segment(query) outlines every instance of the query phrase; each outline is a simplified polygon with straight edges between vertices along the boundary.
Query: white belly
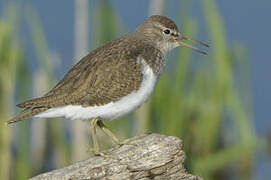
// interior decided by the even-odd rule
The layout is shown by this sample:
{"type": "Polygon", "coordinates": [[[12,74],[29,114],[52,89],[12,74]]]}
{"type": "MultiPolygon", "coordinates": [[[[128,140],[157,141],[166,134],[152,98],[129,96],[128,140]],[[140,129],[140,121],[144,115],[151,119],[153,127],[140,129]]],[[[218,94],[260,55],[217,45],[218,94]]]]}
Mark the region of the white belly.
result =
{"type": "Polygon", "coordinates": [[[129,113],[139,107],[148,100],[152,93],[157,81],[157,79],[152,70],[147,64],[144,60],[141,60],[142,66],[143,80],[141,85],[138,91],[135,91],[128,95],[115,102],[112,102],[108,104],[100,106],[84,107],[77,105],[69,105],[60,107],[52,108],[35,116],[35,117],[42,118],[64,117],[73,120],[77,119],[82,120],[90,120],[94,118],[98,117],[104,120],[111,120],[116,119],[125,115],[129,113]]]}

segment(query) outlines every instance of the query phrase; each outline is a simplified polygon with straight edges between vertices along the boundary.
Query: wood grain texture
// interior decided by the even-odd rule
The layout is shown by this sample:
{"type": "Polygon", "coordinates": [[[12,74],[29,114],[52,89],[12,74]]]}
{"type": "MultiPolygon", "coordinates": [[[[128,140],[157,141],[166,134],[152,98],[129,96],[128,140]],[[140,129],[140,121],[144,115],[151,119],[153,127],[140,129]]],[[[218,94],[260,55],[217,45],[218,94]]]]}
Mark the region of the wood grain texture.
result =
{"type": "Polygon", "coordinates": [[[106,151],[106,154],[112,158],[108,158],[95,156],[88,159],[57,170],[42,174],[30,179],[33,180],[87,180],[128,180],[138,179],[143,180],[157,179],[170,180],[203,180],[199,177],[187,173],[183,165],[185,158],[185,154],[182,150],[182,141],[176,137],[170,136],[169,137],[158,134],[149,134],[132,140],[130,144],[119,147],[116,147],[106,151]]]}

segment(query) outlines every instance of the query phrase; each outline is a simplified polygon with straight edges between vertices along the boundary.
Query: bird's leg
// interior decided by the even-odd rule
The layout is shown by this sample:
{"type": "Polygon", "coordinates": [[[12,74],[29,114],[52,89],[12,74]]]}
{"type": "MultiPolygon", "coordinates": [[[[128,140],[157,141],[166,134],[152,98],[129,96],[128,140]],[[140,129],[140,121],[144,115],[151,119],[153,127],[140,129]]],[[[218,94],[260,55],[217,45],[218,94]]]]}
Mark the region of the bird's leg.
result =
{"type": "MultiPolygon", "coordinates": [[[[103,131],[107,136],[111,137],[116,144],[121,146],[122,145],[128,144],[132,141],[138,139],[139,139],[142,137],[140,136],[129,139],[125,139],[127,140],[120,141],[116,136],[111,130],[107,128],[101,120],[100,119],[97,123],[97,124],[103,131]]],[[[135,144],[131,144],[129,145],[133,145],[135,144]]]]}
{"type": "Polygon", "coordinates": [[[99,120],[99,118],[95,118],[91,120],[91,126],[90,124],[91,128],[91,129],[93,144],[93,149],[91,149],[95,155],[105,156],[104,154],[99,151],[99,145],[97,140],[96,131],[96,127],[99,120]]]}
{"type": "Polygon", "coordinates": [[[123,145],[124,143],[118,139],[114,133],[105,126],[101,120],[100,119],[97,123],[97,124],[103,131],[106,135],[112,138],[115,143],[119,145],[123,145]]]}
{"type": "Polygon", "coordinates": [[[106,155],[106,154],[99,151],[99,146],[96,135],[96,128],[97,124],[100,126],[98,123],[100,121],[99,118],[95,118],[91,120],[91,129],[93,144],[93,148],[89,149],[95,154],[93,155],[100,156],[107,158],[110,158],[116,160],[116,158],[112,156],[108,155],[106,155]]]}

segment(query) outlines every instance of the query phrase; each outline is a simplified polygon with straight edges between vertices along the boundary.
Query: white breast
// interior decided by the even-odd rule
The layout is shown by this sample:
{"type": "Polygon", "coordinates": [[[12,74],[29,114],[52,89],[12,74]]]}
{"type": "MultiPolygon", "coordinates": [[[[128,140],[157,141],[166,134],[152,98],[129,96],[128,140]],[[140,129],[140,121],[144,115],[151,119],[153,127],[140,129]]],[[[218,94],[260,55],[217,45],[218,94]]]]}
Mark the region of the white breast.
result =
{"type": "Polygon", "coordinates": [[[143,79],[142,83],[138,91],[135,91],[128,95],[115,102],[112,102],[108,104],[100,106],[84,107],[77,105],[69,105],[60,107],[52,108],[35,116],[35,117],[42,118],[64,117],[73,120],[77,119],[82,120],[89,120],[98,117],[104,120],[111,120],[116,119],[125,115],[129,113],[139,107],[148,100],[152,93],[157,81],[157,79],[152,70],[147,64],[144,59],[139,59],[139,61],[142,65],[142,69],[143,79]]]}

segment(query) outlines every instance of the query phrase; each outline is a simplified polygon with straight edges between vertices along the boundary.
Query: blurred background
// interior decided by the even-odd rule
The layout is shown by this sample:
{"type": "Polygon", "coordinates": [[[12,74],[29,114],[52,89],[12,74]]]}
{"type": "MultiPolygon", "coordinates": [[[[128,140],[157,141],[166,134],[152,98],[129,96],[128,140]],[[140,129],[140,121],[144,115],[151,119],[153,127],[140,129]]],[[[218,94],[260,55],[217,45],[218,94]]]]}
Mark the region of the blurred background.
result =
{"type": "MultiPolygon", "coordinates": [[[[148,17],[153,14],[163,14],[174,20],[184,35],[208,43],[211,47],[207,57],[185,48],[178,48],[168,55],[168,65],[157,86],[151,100],[134,113],[126,117],[106,124],[122,139],[148,132],[153,132],[176,136],[182,139],[187,157],[186,166],[191,173],[201,176],[205,179],[268,179],[271,175],[270,141],[271,137],[269,111],[271,103],[271,95],[270,70],[271,24],[269,20],[271,3],[267,1],[239,1],[229,0],[225,1],[205,0],[198,1],[164,0],[143,0],[131,1],[109,0],[92,1],[82,0],[67,1],[41,0],[0,0],[0,179],[10,179],[23,180],[44,172],[65,166],[91,156],[87,149],[91,146],[89,125],[85,122],[56,119],[27,120],[6,127],[4,122],[21,111],[14,105],[24,100],[45,94],[79,59],[98,46],[131,32],[148,17]]],[[[100,132],[99,139],[104,148],[112,147],[112,143],[100,132]]]]}

